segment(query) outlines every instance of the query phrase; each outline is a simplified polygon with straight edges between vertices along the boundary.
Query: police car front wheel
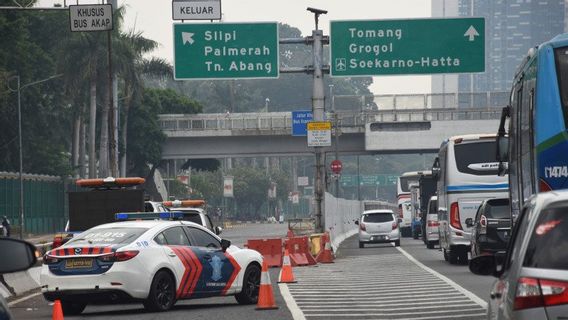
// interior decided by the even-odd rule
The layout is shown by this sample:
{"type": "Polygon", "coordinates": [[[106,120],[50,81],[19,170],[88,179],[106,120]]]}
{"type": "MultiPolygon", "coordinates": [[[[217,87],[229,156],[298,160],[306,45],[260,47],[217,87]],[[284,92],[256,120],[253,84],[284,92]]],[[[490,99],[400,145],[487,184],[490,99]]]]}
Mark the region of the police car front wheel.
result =
{"type": "Polygon", "coordinates": [[[261,270],[259,266],[255,264],[250,264],[245,271],[243,282],[243,287],[241,292],[235,295],[236,300],[240,304],[253,304],[257,303],[260,284],[261,270]]]}
{"type": "Polygon", "coordinates": [[[147,299],[144,303],[144,307],[149,311],[155,311],[160,312],[169,310],[175,302],[175,283],[172,276],[166,271],[162,270],[157,273],[153,279],[149,295],[147,299]]]}

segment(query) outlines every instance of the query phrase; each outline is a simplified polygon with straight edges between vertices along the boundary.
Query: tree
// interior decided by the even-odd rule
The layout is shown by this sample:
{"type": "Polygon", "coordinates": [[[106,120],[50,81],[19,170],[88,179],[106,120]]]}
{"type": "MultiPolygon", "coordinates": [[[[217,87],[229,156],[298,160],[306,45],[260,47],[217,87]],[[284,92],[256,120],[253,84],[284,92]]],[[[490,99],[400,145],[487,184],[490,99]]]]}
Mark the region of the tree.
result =
{"type": "Polygon", "coordinates": [[[162,145],[166,138],[159,125],[158,118],[158,114],[163,113],[184,113],[188,114],[200,112],[202,107],[194,101],[178,94],[174,91],[169,89],[146,89],[136,112],[130,115],[128,130],[129,144],[128,142],[127,151],[130,156],[127,165],[127,173],[140,176],[145,176],[149,173],[148,164],[155,166],[160,164],[162,145]]]}

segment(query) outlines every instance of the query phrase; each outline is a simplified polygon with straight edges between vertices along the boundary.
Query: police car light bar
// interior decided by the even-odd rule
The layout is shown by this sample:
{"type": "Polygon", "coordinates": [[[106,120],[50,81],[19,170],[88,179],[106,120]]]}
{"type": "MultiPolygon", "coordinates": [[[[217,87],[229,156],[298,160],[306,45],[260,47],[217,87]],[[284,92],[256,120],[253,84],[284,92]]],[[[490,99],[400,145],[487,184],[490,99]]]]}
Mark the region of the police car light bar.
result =
{"type": "Polygon", "coordinates": [[[137,220],[179,220],[183,219],[183,212],[129,212],[125,213],[115,213],[115,220],[125,221],[130,220],[128,221],[137,220]]]}

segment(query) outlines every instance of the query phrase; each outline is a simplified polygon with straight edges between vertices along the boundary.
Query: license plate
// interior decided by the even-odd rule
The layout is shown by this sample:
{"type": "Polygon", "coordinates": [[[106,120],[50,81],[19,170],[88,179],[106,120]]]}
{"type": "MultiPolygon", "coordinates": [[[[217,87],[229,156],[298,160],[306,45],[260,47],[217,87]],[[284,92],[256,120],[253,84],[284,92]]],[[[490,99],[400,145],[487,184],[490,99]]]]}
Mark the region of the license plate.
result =
{"type": "Polygon", "coordinates": [[[374,240],[385,240],[386,238],[386,236],[376,236],[375,235],[374,240]]]}
{"type": "Polygon", "coordinates": [[[93,264],[93,259],[89,258],[76,258],[74,259],[70,259],[66,260],[65,264],[65,268],[68,269],[75,269],[92,268],[93,264]]]}

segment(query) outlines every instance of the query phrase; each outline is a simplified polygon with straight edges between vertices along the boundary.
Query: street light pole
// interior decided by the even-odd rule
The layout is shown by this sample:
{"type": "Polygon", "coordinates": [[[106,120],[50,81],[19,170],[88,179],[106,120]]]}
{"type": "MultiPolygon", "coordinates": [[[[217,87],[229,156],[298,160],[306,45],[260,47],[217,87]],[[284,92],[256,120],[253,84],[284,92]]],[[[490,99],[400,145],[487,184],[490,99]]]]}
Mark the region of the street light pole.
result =
{"type": "Polygon", "coordinates": [[[24,227],[24,198],[23,175],[23,158],[22,127],[21,104],[21,92],[24,88],[44,82],[48,81],[55,78],[62,76],[62,74],[58,74],[45,79],[29,83],[21,86],[21,79],[19,75],[15,75],[8,79],[8,89],[12,92],[17,92],[17,98],[18,128],[19,162],[19,186],[20,190],[19,201],[20,229],[19,235],[21,239],[23,239],[24,227]],[[17,79],[17,89],[12,89],[9,85],[9,80],[14,78],[17,79]]]}

